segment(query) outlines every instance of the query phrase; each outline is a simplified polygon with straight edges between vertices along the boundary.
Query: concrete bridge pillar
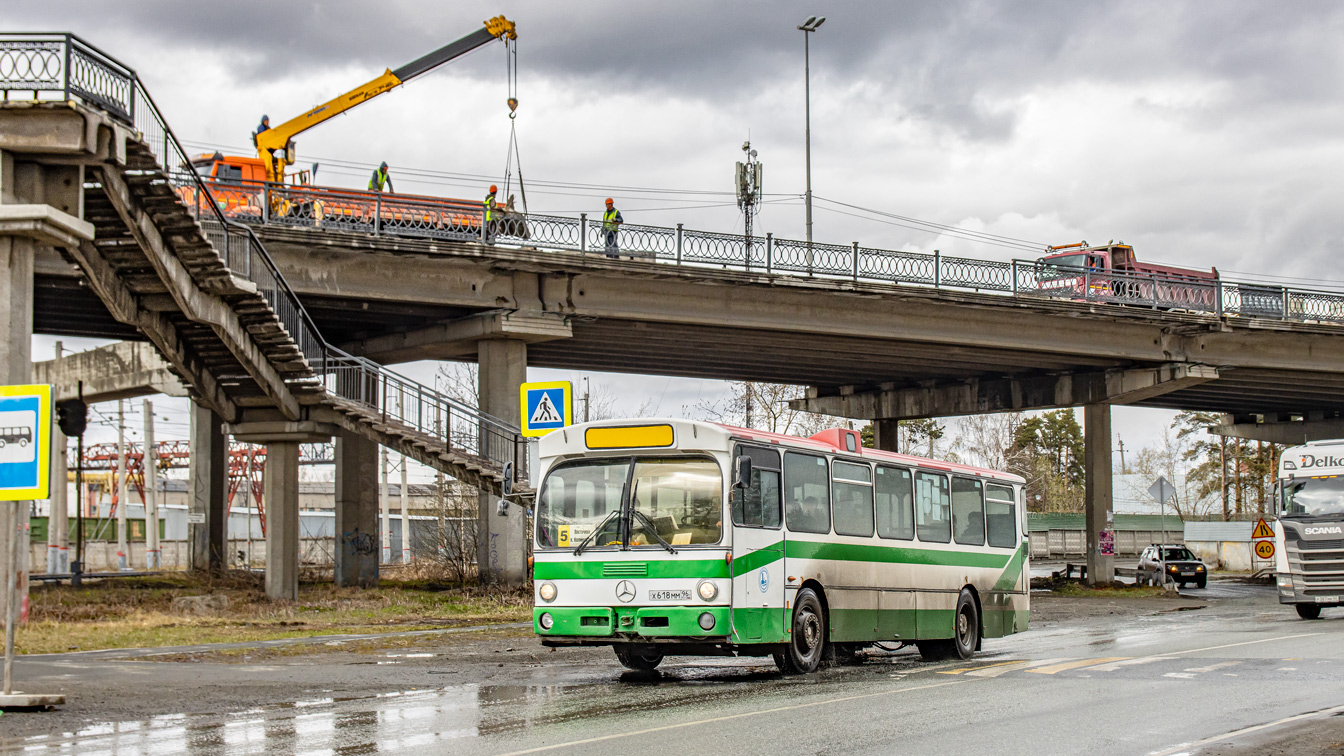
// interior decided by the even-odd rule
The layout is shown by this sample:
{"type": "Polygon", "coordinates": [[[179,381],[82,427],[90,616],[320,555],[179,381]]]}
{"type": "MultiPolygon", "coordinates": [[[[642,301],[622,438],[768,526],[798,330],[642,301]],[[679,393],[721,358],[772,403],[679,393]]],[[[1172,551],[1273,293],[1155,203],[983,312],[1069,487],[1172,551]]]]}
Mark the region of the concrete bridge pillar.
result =
{"type": "Polygon", "coordinates": [[[335,437],[335,585],[373,589],[379,582],[379,541],[378,520],[379,506],[378,443],[346,430],[335,437]]]}
{"type": "Polygon", "coordinates": [[[188,512],[191,569],[218,573],[226,567],[227,533],[226,500],[227,454],[227,438],[223,432],[222,419],[209,408],[193,402],[190,417],[191,426],[190,495],[188,502],[188,512]]]}
{"type": "MultiPolygon", "coordinates": [[[[481,583],[508,586],[522,585],[526,580],[526,519],[522,506],[511,505],[503,517],[497,513],[498,498],[482,491],[478,496],[478,517],[477,540],[478,568],[481,583]]],[[[478,342],[479,386],[479,406],[482,412],[511,424],[517,424],[520,417],[520,386],[526,381],[527,357],[526,343],[520,340],[492,339],[478,342]]],[[[514,452],[512,441],[498,437],[482,428],[481,439],[482,447],[493,460],[511,459],[514,452]]]]}
{"type": "Polygon", "coordinates": [[[1107,404],[1089,404],[1084,407],[1085,478],[1085,505],[1087,536],[1087,579],[1090,584],[1108,583],[1114,580],[1112,470],[1111,405],[1107,404]],[[1111,554],[1103,554],[1102,538],[1103,531],[1110,532],[1111,554]]]}
{"type": "Polygon", "coordinates": [[[874,448],[892,452],[899,452],[898,427],[899,420],[894,419],[874,419],[872,421],[874,448]]]}
{"type": "Polygon", "coordinates": [[[265,588],[268,598],[275,600],[296,600],[298,594],[299,534],[299,441],[274,441],[266,444],[267,450],[263,489],[266,518],[266,559],[265,588]]]}
{"type": "Polygon", "coordinates": [[[50,472],[51,478],[50,497],[48,503],[48,542],[47,573],[69,573],[69,558],[68,541],[67,438],[54,424],[51,430],[51,455],[50,472]]]}

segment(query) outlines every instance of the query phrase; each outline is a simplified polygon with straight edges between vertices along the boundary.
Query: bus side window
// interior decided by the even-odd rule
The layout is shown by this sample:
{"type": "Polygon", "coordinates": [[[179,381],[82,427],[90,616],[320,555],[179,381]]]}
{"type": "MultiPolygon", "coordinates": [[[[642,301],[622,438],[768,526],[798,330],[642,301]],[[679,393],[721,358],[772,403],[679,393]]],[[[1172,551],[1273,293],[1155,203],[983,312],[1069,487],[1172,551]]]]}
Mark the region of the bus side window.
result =
{"type": "Polygon", "coordinates": [[[813,533],[830,533],[830,478],[825,457],[788,452],[784,456],[785,509],[787,526],[790,530],[813,533]]]}
{"type": "Polygon", "coordinates": [[[986,501],[985,501],[988,542],[991,547],[1013,547],[1017,545],[1016,528],[1016,509],[1013,499],[1013,492],[1011,488],[991,484],[986,487],[986,501]]]}
{"type": "Polygon", "coordinates": [[[985,542],[985,529],[984,510],[981,481],[958,477],[953,477],[952,482],[952,509],[955,540],[958,544],[982,546],[985,542]]]}
{"type": "Polygon", "coordinates": [[[735,525],[751,527],[777,528],[781,525],[780,498],[780,456],[778,451],[753,447],[739,446],[734,454],[749,456],[752,461],[752,468],[750,486],[733,489],[731,501],[732,519],[735,525]]]}
{"type": "Polygon", "coordinates": [[[920,471],[915,474],[915,495],[917,532],[920,541],[947,543],[951,538],[950,502],[947,476],[920,471]]]}
{"type": "Polygon", "coordinates": [[[914,518],[912,510],[911,475],[908,470],[878,466],[875,489],[877,508],[877,532],[880,537],[908,540],[913,540],[915,532],[914,518]]]}
{"type": "Polygon", "coordinates": [[[874,504],[871,468],[866,464],[859,464],[835,460],[832,465],[833,481],[833,511],[835,532],[840,535],[871,537],[874,532],[874,504]]]}

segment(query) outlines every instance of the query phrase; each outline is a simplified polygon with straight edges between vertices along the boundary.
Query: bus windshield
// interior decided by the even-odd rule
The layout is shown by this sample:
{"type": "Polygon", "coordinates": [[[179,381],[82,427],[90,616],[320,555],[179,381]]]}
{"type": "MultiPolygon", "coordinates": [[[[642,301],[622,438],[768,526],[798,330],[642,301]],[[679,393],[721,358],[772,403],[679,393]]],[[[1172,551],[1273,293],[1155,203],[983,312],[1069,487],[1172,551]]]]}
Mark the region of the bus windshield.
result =
{"type": "Polygon", "coordinates": [[[537,540],[540,548],[575,548],[591,536],[588,547],[621,546],[628,546],[662,548],[664,543],[672,546],[719,543],[722,533],[722,473],[714,460],[693,458],[610,458],[582,460],[559,465],[546,476],[537,503],[537,540]],[[629,517],[628,532],[623,522],[629,517]]]}
{"type": "Polygon", "coordinates": [[[1282,497],[1282,514],[1286,517],[1303,517],[1344,515],[1344,476],[1324,476],[1284,481],[1282,497]]]}

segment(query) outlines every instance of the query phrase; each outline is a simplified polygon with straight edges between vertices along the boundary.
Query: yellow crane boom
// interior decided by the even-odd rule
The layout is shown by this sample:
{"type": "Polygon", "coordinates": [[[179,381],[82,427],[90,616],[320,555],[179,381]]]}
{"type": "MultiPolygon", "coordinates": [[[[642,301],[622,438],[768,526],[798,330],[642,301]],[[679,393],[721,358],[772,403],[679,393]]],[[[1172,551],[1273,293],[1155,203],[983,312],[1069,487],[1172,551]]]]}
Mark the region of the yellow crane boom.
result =
{"type": "Polygon", "coordinates": [[[258,157],[266,164],[267,181],[280,182],[284,180],[285,169],[295,162],[294,147],[292,141],[295,136],[441,65],[495,39],[517,40],[515,23],[501,16],[484,21],[484,27],[460,39],[423,56],[395,70],[387,69],[383,74],[364,84],[279,125],[256,135],[258,157]]]}

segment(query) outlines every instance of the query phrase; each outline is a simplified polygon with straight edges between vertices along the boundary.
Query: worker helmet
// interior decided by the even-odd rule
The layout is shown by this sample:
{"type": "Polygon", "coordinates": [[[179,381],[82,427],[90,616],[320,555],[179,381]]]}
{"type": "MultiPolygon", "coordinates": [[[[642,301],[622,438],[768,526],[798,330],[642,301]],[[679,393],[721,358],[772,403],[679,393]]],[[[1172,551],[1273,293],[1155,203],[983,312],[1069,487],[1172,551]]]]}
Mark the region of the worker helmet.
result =
{"type": "Polygon", "coordinates": [[[497,186],[492,184],[489,188],[489,193],[493,194],[497,192],[497,186]]]}
{"type": "Polygon", "coordinates": [[[610,205],[614,204],[613,203],[613,199],[609,197],[605,199],[605,204],[610,205]]]}

